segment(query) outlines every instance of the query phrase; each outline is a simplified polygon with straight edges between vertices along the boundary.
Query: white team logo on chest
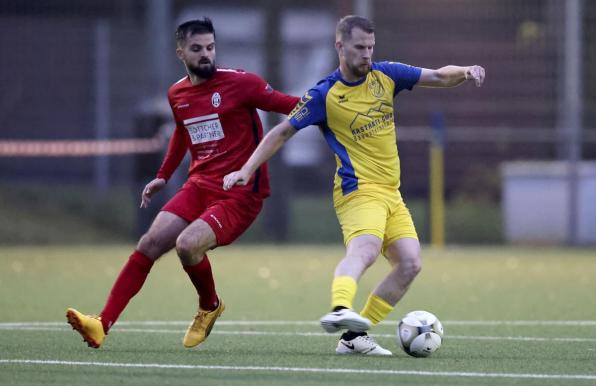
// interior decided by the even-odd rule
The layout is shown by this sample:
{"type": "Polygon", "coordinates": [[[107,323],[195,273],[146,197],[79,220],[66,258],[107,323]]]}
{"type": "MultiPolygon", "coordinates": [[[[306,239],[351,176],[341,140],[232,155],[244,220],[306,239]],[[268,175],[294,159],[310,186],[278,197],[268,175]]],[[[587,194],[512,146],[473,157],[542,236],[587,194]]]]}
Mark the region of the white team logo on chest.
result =
{"type": "Polygon", "coordinates": [[[211,102],[214,107],[219,107],[221,103],[221,97],[219,93],[218,92],[214,92],[211,98],[211,102]]]}

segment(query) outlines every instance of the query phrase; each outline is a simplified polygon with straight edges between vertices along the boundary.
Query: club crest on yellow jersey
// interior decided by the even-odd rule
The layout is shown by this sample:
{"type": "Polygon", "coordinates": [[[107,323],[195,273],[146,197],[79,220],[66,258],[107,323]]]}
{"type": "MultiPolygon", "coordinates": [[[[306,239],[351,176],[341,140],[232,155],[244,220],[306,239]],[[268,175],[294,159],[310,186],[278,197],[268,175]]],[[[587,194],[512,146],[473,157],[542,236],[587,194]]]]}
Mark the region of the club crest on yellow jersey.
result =
{"type": "Polygon", "coordinates": [[[382,84],[375,77],[368,82],[368,87],[371,93],[374,97],[379,99],[383,97],[385,91],[382,84]]]}

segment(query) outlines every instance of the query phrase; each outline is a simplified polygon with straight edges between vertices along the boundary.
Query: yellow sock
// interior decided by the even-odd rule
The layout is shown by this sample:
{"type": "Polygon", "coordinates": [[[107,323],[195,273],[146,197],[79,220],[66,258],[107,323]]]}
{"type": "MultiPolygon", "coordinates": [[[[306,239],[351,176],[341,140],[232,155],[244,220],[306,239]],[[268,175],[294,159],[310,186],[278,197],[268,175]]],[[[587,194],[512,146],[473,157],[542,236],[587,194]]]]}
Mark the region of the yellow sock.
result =
{"type": "Polygon", "coordinates": [[[392,311],[394,307],[392,306],[383,299],[376,295],[371,293],[369,297],[365,306],[361,312],[360,315],[370,320],[373,326],[378,324],[381,321],[385,319],[388,314],[392,311]]]}
{"type": "Polygon", "coordinates": [[[331,291],[332,293],[332,309],[338,306],[344,306],[342,307],[352,308],[352,303],[356,293],[357,288],[357,284],[354,278],[347,276],[339,276],[334,278],[331,291]]]}

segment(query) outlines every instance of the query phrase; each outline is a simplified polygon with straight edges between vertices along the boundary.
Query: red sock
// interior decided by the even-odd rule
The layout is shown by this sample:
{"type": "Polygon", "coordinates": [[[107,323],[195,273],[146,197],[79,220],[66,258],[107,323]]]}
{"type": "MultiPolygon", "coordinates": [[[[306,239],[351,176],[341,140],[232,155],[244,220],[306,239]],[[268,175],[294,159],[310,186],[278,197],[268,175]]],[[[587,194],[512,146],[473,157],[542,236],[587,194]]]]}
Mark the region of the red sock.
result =
{"type": "Polygon", "coordinates": [[[190,266],[182,266],[187,273],[196,289],[199,296],[199,305],[201,309],[211,311],[218,307],[218,297],[215,288],[215,286],[211,268],[207,255],[204,255],[203,259],[200,263],[190,266]]]}
{"type": "Polygon", "coordinates": [[[100,314],[104,330],[106,333],[113,325],[132,297],[136,295],[143,285],[149,273],[154,262],[149,258],[140,252],[135,250],[121,271],[113,286],[103,310],[100,314]]]}

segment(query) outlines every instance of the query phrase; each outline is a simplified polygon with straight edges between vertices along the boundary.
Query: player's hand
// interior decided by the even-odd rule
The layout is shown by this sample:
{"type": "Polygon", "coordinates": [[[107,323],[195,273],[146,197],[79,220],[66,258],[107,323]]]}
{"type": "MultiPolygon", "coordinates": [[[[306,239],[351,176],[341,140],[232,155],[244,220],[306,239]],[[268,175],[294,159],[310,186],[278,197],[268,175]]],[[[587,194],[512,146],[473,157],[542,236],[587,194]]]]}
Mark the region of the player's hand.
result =
{"type": "Polygon", "coordinates": [[[250,178],[250,174],[246,172],[241,169],[241,170],[236,171],[226,175],[223,180],[223,189],[226,191],[230,190],[233,186],[238,185],[245,185],[249,182],[250,178]]]}
{"type": "Polygon", "coordinates": [[[482,66],[474,65],[466,68],[465,77],[466,80],[474,80],[475,83],[477,87],[481,87],[484,81],[485,77],[485,70],[482,66]]]}
{"type": "Polygon", "coordinates": [[[147,208],[149,205],[151,200],[151,196],[155,193],[162,189],[166,184],[165,179],[161,178],[156,178],[147,184],[143,190],[141,197],[141,201],[140,208],[147,208]]]}

